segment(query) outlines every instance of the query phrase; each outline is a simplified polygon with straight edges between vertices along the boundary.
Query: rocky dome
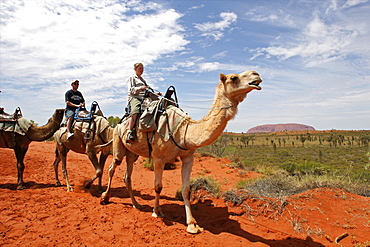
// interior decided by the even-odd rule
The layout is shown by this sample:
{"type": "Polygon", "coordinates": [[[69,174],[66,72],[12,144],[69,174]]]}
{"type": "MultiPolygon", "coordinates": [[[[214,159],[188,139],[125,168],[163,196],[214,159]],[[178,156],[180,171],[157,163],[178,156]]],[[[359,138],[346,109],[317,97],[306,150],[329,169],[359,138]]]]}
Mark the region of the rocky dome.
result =
{"type": "Polygon", "coordinates": [[[274,124],[260,125],[252,128],[247,131],[247,133],[263,133],[276,132],[293,131],[310,130],[314,130],[316,129],[311,126],[306,125],[302,124],[289,123],[285,124],[274,124]]]}

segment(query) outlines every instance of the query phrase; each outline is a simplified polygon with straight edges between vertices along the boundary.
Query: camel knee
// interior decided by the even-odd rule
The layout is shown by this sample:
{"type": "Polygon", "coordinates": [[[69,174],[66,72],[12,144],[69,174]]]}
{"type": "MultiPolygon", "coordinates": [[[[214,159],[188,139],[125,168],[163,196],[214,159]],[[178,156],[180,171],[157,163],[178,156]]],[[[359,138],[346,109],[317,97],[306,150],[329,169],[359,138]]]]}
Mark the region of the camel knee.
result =
{"type": "Polygon", "coordinates": [[[160,194],[162,190],[162,185],[156,185],[154,189],[157,194],[160,194]]]}
{"type": "Polygon", "coordinates": [[[190,200],[191,193],[189,189],[188,191],[182,193],[183,199],[186,200],[190,200]]]}
{"type": "Polygon", "coordinates": [[[103,172],[102,169],[96,169],[96,177],[100,177],[98,178],[102,177],[103,172]]]}
{"type": "Polygon", "coordinates": [[[131,183],[131,177],[125,175],[124,180],[125,183],[127,184],[131,183]]]}

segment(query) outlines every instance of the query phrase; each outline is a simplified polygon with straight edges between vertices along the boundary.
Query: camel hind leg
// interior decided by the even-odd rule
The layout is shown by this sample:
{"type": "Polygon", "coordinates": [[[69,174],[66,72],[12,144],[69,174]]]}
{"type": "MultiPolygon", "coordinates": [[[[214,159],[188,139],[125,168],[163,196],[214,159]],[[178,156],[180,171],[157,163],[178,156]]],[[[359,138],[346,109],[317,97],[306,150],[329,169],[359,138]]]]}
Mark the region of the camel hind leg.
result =
{"type": "Polygon", "coordinates": [[[124,181],[132,202],[133,203],[133,207],[139,209],[143,208],[143,206],[138,203],[135,198],[133,192],[132,188],[132,184],[131,175],[132,175],[134,162],[138,159],[138,155],[135,154],[127,150],[126,159],[126,170],[124,178],[124,181]]]}
{"type": "Polygon", "coordinates": [[[162,190],[163,187],[162,180],[163,175],[164,167],[165,164],[159,159],[155,159],[153,160],[154,166],[155,178],[154,185],[155,195],[155,199],[153,211],[152,216],[155,217],[159,217],[163,218],[164,216],[161,210],[159,203],[160,198],[160,194],[162,190]]]}
{"type": "Polygon", "coordinates": [[[60,179],[59,181],[58,168],[59,164],[61,160],[59,153],[57,148],[56,147],[55,154],[55,159],[53,163],[53,165],[55,176],[55,185],[59,187],[60,185],[61,187],[60,179]]]}
{"type": "Polygon", "coordinates": [[[66,147],[62,146],[58,149],[59,158],[61,159],[62,165],[62,172],[66,181],[67,191],[67,192],[71,192],[73,191],[73,187],[71,186],[69,181],[68,174],[66,166],[67,166],[66,162],[67,158],[67,154],[69,150],[66,147]]]}
{"type": "Polygon", "coordinates": [[[17,185],[17,190],[21,190],[26,189],[26,187],[23,178],[24,168],[25,170],[24,159],[25,155],[28,149],[28,146],[22,148],[19,144],[15,143],[14,150],[17,162],[17,170],[18,174],[17,185]]]}

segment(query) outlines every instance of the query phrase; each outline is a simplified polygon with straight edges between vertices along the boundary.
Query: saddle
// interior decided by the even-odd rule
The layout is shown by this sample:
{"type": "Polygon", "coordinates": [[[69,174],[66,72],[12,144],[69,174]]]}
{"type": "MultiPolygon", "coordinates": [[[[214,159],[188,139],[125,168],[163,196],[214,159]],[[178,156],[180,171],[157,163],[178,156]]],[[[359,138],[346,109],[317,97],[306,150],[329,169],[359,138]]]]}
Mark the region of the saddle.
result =
{"type": "Polygon", "coordinates": [[[13,114],[9,114],[5,112],[4,113],[4,108],[0,108],[0,122],[16,122],[18,119],[23,117],[20,107],[17,107],[14,113],[13,114]]]}
{"type": "MultiPolygon", "coordinates": [[[[145,96],[141,103],[141,113],[139,118],[137,119],[138,123],[138,129],[143,132],[150,132],[154,131],[158,129],[158,125],[159,117],[165,110],[167,106],[172,105],[178,106],[178,102],[176,92],[174,86],[170,86],[167,90],[166,93],[162,99],[158,100],[151,100],[150,93],[146,94],[147,98],[145,96]],[[174,95],[176,99],[172,99],[172,95],[174,95]]],[[[136,122],[135,125],[136,127],[136,122]]]]}
{"type": "Polygon", "coordinates": [[[86,108],[83,107],[79,107],[76,111],[74,116],[74,120],[80,122],[88,122],[88,127],[84,137],[85,140],[91,139],[91,124],[94,123],[94,116],[97,115],[104,117],[103,116],[102,112],[97,102],[95,101],[93,101],[91,105],[90,111],[87,111],[86,108]],[[99,108],[99,109],[97,112],[97,108],[99,108]]]}

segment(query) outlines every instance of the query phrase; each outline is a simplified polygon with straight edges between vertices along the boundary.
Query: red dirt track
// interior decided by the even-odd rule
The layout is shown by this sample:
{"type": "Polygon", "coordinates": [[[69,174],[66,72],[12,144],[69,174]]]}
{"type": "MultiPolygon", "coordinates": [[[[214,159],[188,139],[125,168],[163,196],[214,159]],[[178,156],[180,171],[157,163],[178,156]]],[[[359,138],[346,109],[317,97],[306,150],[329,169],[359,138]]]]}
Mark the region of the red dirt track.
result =
{"type": "MultiPolygon", "coordinates": [[[[346,234],[339,242],[342,246],[370,246],[370,198],[348,193],[339,189],[315,189],[280,200],[268,198],[258,198],[251,195],[245,200],[243,207],[235,207],[227,204],[220,198],[214,198],[206,195],[193,202],[193,215],[204,230],[201,234],[191,235],[186,232],[184,203],[175,199],[175,193],[180,187],[180,164],[176,162],[176,170],[164,170],[161,206],[165,215],[163,219],[151,217],[154,201],[154,173],[143,167],[143,158],[136,162],[132,178],[135,195],[139,203],[145,206],[143,210],[133,208],[122,178],[125,170],[124,164],[117,168],[114,178],[109,205],[100,205],[100,196],[96,191],[96,182],[88,191],[83,188],[82,183],[93,176],[94,170],[86,155],[69,152],[67,162],[68,175],[76,191],[68,193],[65,186],[56,188],[53,168],[54,152],[55,146],[53,142],[32,142],[25,159],[24,180],[28,189],[17,191],[17,179],[16,162],[13,150],[0,148],[0,246],[161,246],[296,246],[341,246],[335,243],[337,237],[346,234]]],[[[199,156],[195,158],[192,177],[211,176],[220,182],[222,191],[233,188],[239,180],[257,177],[257,173],[241,171],[226,165],[232,163],[228,160],[199,156]]],[[[105,167],[103,177],[103,186],[107,185],[107,171],[112,158],[110,155],[105,167]]],[[[59,166],[60,181],[65,185],[65,181],[59,166]]]]}

